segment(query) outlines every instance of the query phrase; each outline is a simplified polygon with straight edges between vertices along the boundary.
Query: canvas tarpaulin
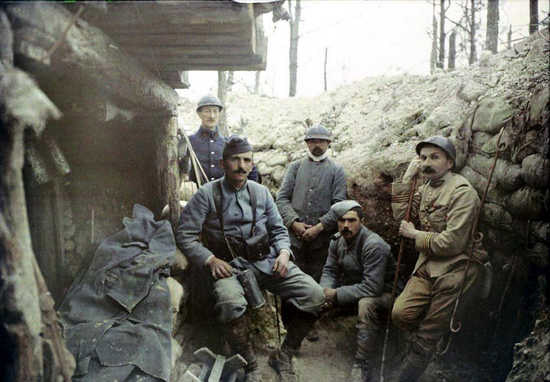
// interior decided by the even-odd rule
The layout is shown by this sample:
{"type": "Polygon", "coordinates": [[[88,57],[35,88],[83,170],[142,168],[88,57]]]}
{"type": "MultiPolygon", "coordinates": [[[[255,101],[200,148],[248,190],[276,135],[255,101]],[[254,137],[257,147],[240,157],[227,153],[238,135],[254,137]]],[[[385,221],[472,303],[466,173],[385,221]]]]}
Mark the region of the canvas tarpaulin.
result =
{"type": "Polygon", "coordinates": [[[169,290],[166,281],[176,248],[172,230],[168,221],[155,221],[152,212],[137,203],[133,210],[133,218],[123,218],[123,230],[105,239],[98,248],[87,270],[74,282],[59,309],[67,346],[77,360],[77,367],[73,380],[81,382],[144,381],[169,381],[171,362],[171,319],[169,290]]]}

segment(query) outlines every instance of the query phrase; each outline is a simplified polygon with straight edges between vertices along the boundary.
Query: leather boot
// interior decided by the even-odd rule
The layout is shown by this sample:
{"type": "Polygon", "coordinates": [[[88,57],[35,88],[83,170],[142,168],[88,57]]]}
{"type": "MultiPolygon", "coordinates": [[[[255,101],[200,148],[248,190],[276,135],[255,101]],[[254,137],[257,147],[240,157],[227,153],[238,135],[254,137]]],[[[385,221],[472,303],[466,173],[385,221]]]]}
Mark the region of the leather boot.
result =
{"type": "Polygon", "coordinates": [[[370,382],[374,380],[373,365],[375,353],[377,349],[376,345],[379,335],[379,329],[358,328],[357,339],[357,349],[354,362],[349,379],[353,382],[370,382]]]}
{"type": "Polygon", "coordinates": [[[228,342],[231,348],[232,352],[240,354],[247,362],[245,369],[247,382],[260,382],[261,378],[258,369],[258,365],[255,353],[251,343],[248,339],[248,324],[245,316],[244,315],[232,321],[227,324],[225,333],[227,342],[228,342]]]}
{"type": "Polygon", "coordinates": [[[277,371],[279,378],[279,382],[299,382],[298,376],[294,367],[293,361],[293,357],[296,351],[287,347],[286,348],[284,343],[281,349],[275,351],[271,354],[269,358],[268,363],[271,367],[277,371]]]}
{"type": "Polygon", "coordinates": [[[424,372],[429,363],[431,359],[431,352],[426,351],[417,344],[413,343],[404,361],[402,368],[401,368],[398,381],[401,382],[416,382],[424,372]]]}

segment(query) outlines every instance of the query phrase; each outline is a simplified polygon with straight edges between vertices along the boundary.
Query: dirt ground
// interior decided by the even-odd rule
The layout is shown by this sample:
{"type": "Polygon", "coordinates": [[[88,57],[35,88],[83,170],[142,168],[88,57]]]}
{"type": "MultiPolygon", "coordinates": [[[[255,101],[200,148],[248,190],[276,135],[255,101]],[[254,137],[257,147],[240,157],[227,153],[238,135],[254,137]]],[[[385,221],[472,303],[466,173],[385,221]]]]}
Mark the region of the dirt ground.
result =
{"type": "MultiPolygon", "coordinates": [[[[304,339],[300,352],[295,358],[295,366],[301,382],[330,382],[347,381],[352,364],[355,351],[355,326],[356,318],[352,316],[344,317],[325,317],[317,323],[319,338],[315,343],[304,339]]],[[[212,349],[220,347],[219,341],[220,337],[216,333],[216,329],[206,330],[193,325],[187,325],[185,331],[189,336],[181,359],[189,365],[191,370],[198,374],[198,365],[193,363],[192,351],[202,346],[207,346],[212,349]]],[[[269,354],[273,347],[268,346],[263,349],[257,349],[259,364],[263,382],[278,382],[277,374],[268,364],[269,354]]],[[[386,366],[387,373],[386,382],[397,367],[396,358],[392,356],[393,360],[386,366]]],[[[390,349],[393,355],[396,349],[390,349]]]]}

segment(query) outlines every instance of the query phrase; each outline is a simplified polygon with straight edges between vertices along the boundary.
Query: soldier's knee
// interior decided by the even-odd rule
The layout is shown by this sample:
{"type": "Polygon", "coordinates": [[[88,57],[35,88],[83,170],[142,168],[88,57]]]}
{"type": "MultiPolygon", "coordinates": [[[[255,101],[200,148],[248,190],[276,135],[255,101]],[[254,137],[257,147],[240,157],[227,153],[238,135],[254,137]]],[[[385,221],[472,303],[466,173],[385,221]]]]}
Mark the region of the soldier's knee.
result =
{"type": "Polygon", "coordinates": [[[246,310],[247,304],[246,299],[242,296],[235,296],[235,299],[227,299],[216,302],[215,306],[215,310],[218,321],[223,323],[232,321],[238,318],[244,314],[246,310]]]}

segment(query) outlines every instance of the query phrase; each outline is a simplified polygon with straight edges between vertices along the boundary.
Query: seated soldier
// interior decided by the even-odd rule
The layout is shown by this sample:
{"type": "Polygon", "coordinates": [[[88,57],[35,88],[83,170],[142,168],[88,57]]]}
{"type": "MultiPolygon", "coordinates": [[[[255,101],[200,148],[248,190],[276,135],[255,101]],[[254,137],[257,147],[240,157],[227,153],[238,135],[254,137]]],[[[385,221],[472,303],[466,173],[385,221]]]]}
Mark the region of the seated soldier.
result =
{"type": "Polygon", "coordinates": [[[325,299],[321,288],[309,275],[302,272],[290,259],[292,255],[288,233],[269,191],[266,187],[247,179],[253,166],[252,148],[246,139],[235,136],[230,138],[225,145],[221,162],[225,176],[201,186],[183,210],[180,223],[176,233],[176,242],[183,252],[195,266],[210,270],[203,279],[204,287],[210,290],[215,300],[216,319],[224,326],[225,336],[233,351],[243,356],[248,363],[246,370],[246,382],[260,382],[260,375],[254,350],[248,338],[248,327],[245,315],[248,305],[243,287],[238,280],[237,274],[246,271],[253,273],[259,285],[277,295],[291,307],[282,317],[287,333],[281,348],[272,354],[268,363],[278,372],[281,381],[294,382],[298,379],[291,359],[297,352],[303,339],[316,321],[325,299]]]}
{"type": "Polygon", "coordinates": [[[389,245],[378,235],[362,225],[361,220],[363,214],[360,204],[353,200],[345,200],[334,204],[329,212],[337,219],[338,231],[334,240],[330,243],[328,256],[322,272],[320,283],[323,288],[326,300],[325,309],[341,307],[345,310],[358,310],[357,337],[357,348],[354,363],[349,380],[354,382],[367,381],[374,381],[373,374],[373,358],[381,348],[377,348],[377,342],[384,330],[387,317],[391,308],[393,276],[395,269],[395,262],[391,254],[389,245]]]}

